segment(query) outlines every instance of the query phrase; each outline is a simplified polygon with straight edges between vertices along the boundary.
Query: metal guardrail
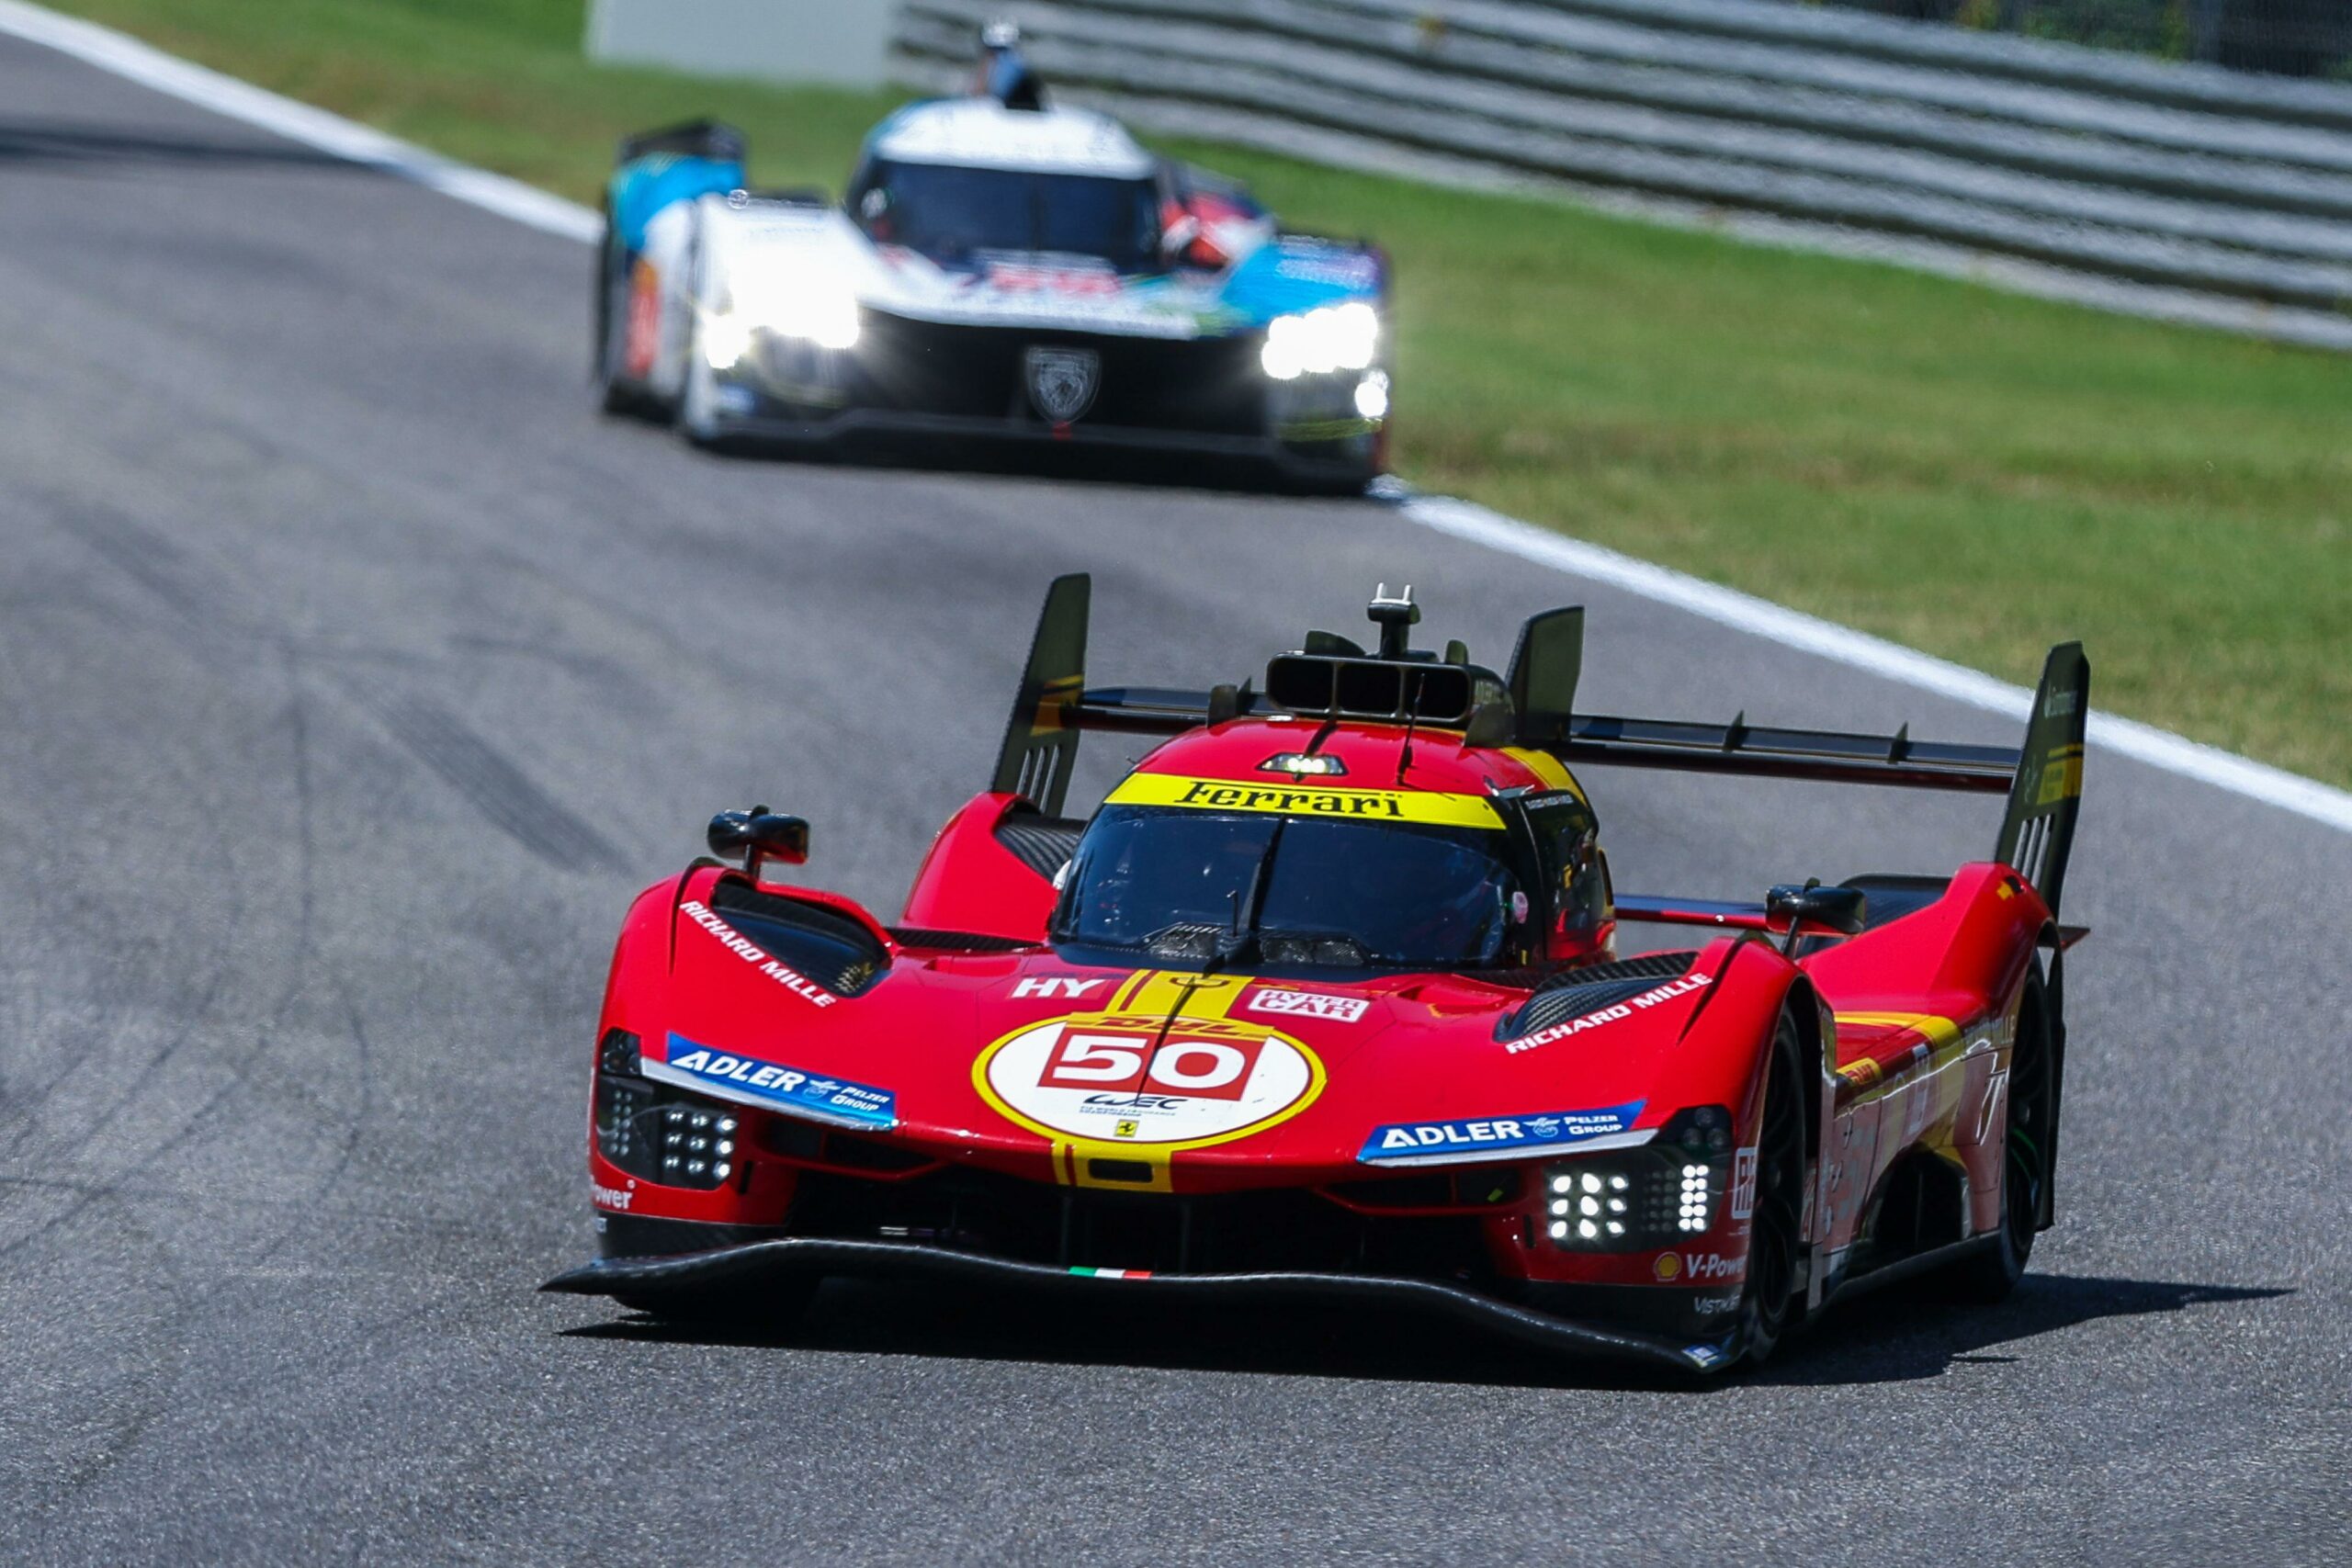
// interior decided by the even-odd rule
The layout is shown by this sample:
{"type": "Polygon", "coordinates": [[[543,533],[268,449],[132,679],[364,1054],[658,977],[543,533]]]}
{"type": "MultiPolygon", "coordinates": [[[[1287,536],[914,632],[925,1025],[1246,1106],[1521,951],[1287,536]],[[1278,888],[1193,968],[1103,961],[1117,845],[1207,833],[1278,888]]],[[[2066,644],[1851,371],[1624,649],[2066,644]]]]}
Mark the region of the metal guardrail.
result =
{"type": "MultiPolygon", "coordinates": [[[[2262,77],[2007,36],[1755,0],[1037,0],[1013,5],[1033,60],[1049,82],[1112,96],[1147,124],[1159,105],[1195,130],[1220,113],[1487,168],[1933,243],[2252,306],[2256,323],[2277,311],[2280,335],[2352,347],[2352,85],[2262,77]]],[[[1007,10],[1001,0],[902,0],[894,47],[914,71],[941,79],[970,62],[975,28],[1007,10]]]]}
{"type": "Polygon", "coordinates": [[[2167,58],[2210,62],[2234,69],[2306,77],[2343,76],[2352,59],[2352,10],[2340,0],[1804,0],[1899,17],[2070,41],[2167,58]]]}

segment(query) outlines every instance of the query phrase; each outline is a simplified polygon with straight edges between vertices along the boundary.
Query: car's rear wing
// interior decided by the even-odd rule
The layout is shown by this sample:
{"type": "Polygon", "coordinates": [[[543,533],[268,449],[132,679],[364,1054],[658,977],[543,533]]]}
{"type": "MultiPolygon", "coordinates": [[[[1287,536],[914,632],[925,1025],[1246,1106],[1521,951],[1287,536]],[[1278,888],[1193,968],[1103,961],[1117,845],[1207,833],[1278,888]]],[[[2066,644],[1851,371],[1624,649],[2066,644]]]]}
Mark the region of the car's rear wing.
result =
{"type": "Polygon", "coordinates": [[[656,153],[702,159],[718,163],[741,164],[746,157],[746,138],[740,130],[718,120],[703,118],[623,136],[616,150],[616,164],[625,164],[656,153]]]}
{"type": "Polygon", "coordinates": [[[1994,859],[2015,869],[2034,886],[2054,915],[2058,908],[2079,808],[2089,698],[2089,664],[2080,643],[2071,642],[2052,649],[2037,690],[1994,859]]]}
{"type": "Polygon", "coordinates": [[[1381,652],[1372,655],[1335,633],[1309,632],[1303,653],[1277,657],[1267,671],[1270,694],[1254,694],[1248,682],[1205,692],[1137,687],[1087,688],[1084,671],[1091,581],[1084,574],[1057,578],[1050,589],[996,770],[995,790],[1023,795],[1049,816],[1060,816],[1080,733],[1091,729],[1167,736],[1247,714],[1288,712],[1461,729],[1469,744],[1521,746],[1550,753],[1569,765],[1619,766],[2007,795],[2008,803],[1994,857],[2021,873],[2056,910],[2079,802],[2089,666],[2078,642],[2053,647],[2046,661],[2023,745],[2018,748],[1913,739],[1906,725],[1891,736],[1750,725],[1744,712],[1726,725],[1575,713],[1574,699],[1582,662],[1582,609],[1549,611],[1526,622],[1506,677],[1470,665],[1462,644],[1449,644],[1444,659],[1409,653],[1385,621],[1381,652]]]}

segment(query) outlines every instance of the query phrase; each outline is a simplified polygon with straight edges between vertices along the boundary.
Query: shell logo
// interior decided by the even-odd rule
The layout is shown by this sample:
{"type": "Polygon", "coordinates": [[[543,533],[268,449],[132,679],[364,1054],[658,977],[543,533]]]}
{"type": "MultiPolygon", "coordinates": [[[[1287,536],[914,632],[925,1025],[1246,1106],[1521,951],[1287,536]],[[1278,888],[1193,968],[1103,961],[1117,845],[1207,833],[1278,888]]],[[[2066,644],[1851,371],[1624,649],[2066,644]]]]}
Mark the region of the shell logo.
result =
{"type": "Polygon", "coordinates": [[[1659,1254],[1655,1262],[1654,1270],[1656,1278],[1662,1282],[1671,1281],[1679,1277],[1682,1270],[1681,1259],[1678,1254],[1671,1252],[1659,1254]]]}

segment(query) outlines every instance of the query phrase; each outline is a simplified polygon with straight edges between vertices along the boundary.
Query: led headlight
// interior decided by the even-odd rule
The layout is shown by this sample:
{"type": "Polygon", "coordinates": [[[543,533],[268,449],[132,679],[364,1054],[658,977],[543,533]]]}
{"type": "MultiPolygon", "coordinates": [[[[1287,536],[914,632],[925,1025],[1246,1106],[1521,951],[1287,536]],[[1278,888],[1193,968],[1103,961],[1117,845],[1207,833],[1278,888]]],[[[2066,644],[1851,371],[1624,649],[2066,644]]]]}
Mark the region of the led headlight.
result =
{"type": "Polygon", "coordinates": [[[606,1159],[629,1174],[672,1186],[712,1190],[725,1183],[741,1166],[736,1152],[741,1121],[728,1105],[642,1077],[639,1038],[626,1031],[613,1030],[600,1042],[594,1096],[594,1128],[597,1146],[606,1159]]]}
{"type": "Polygon", "coordinates": [[[850,290],[830,278],[803,274],[747,276],[729,282],[730,307],[705,320],[705,346],[715,368],[731,367],[747,352],[755,329],[809,341],[826,349],[845,350],[854,346],[862,333],[858,305],[850,290]]]}
{"type": "Polygon", "coordinates": [[[1623,1171],[1586,1162],[1579,1167],[1555,1168],[1548,1179],[1548,1234],[1555,1241],[1572,1246],[1606,1247],[1620,1244],[1629,1232],[1632,1179],[1623,1171]]]}
{"type": "Polygon", "coordinates": [[[750,349],[753,326],[741,314],[734,312],[706,313],[702,333],[702,347],[705,357],[714,370],[730,369],[741,361],[750,349]]]}
{"type": "Polygon", "coordinates": [[[1379,333],[1379,317],[1370,303],[1353,301],[1277,317],[1269,323],[1261,356],[1264,372],[1277,380],[1291,380],[1301,375],[1369,368],[1376,355],[1379,333]]]}
{"type": "Polygon", "coordinates": [[[1544,1169],[1544,1234],[1555,1246],[1576,1251],[1626,1252],[1662,1248],[1688,1242],[1712,1229],[1725,1190],[1731,1128],[1730,1113],[1723,1107],[1702,1107],[1679,1111],[1647,1146],[1551,1165],[1544,1169]]]}
{"type": "Polygon", "coordinates": [[[738,1119],[721,1111],[672,1104],[662,1110],[661,1122],[662,1180],[675,1185],[714,1185],[723,1182],[730,1173],[738,1119]]]}

